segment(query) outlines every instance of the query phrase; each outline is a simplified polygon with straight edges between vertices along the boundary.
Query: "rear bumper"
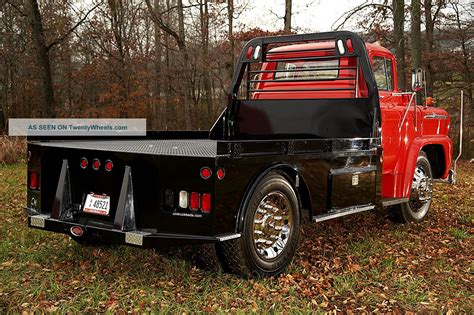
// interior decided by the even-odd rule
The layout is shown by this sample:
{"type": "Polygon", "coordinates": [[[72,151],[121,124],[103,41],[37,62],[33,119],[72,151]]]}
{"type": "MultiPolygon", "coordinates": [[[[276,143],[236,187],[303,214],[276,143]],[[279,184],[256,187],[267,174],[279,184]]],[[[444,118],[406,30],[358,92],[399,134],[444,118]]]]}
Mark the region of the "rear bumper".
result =
{"type": "MultiPolygon", "coordinates": [[[[129,245],[147,248],[151,248],[159,246],[162,240],[174,240],[195,241],[204,243],[221,242],[241,237],[239,233],[211,236],[206,236],[179,234],[161,233],[152,233],[138,230],[128,231],[124,231],[111,228],[106,228],[79,224],[74,222],[63,221],[51,218],[49,215],[39,214],[29,215],[28,216],[28,227],[69,235],[74,238],[91,239],[102,241],[105,243],[111,243],[129,245]],[[78,237],[73,235],[71,231],[71,227],[78,227],[82,228],[83,232],[82,236],[78,237]]],[[[30,209],[26,208],[27,214],[30,209]]]]}

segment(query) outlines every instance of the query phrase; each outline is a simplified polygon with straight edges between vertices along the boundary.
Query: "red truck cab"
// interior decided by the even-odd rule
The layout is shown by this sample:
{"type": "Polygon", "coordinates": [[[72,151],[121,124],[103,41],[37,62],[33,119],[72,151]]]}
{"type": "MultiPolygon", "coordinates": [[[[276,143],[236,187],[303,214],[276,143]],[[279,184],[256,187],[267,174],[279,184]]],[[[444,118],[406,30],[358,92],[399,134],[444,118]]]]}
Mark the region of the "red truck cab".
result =
{"type": "MultiPolygon", "coordinates": [[[[416,98],[412,92],[399,91],[395,54],[380,45],[367,43],[366,48],[378,89],[381,114],[381,135],[383,152],[382,183],[382,198],[408,198],[411,190],[417,158],[420,151],[424,151],[431,165],[434,180],[448,180],[452,156],[452,142],[448,135],[450,120],[448,113],[443,109],[417,104],[415,107],[416,98]]],[[[264,63],[259,74],[254,77],[255,81],[253,99],[341,98],[367,97],[367,87],[363,79],[362,70],[358,67],[356,59],[349,57],[337,59],[331,57],[335,48],[335,41],[292,45],[274,48],[267,53],[267,60],[275,59],[279,61],[264,63]],[[317,80],[307,80],[316,73],[309,70],[318,68],[322,71],[317,72],[317,80]],[[304,60],[318,56],[318,60],[304,60]],[[272,72],[286,70],[287,72],[272,72]],[[292,60],[287,62],[281,60],[292,60]]],[[[351,49],[350,42],[347,48],[351,49]]]]}
{"type": "MultiPolygon", "coordinates": [[[[411,94],[399,90],[395,56],[387,49],[377,44],[366,44],[368,53],[378,87],[380,104],[382,116],[383,175],[382,186],[382,197],[409,197],[416,160],[418,153],[422,150],[426,153],[432,167],[434,179],[447,179],[449,174],[452,156],[452,142],[448,135],[450,124],[450,118],[447,112],[440,108],[438,108],[416,104],[416,119],[415,115],[415,106],[409,106],[408,114],[402,124],[403,116],[410,102],[411,94]]],[[[416,103],[416,97],[411,101],[416,103]]]]}

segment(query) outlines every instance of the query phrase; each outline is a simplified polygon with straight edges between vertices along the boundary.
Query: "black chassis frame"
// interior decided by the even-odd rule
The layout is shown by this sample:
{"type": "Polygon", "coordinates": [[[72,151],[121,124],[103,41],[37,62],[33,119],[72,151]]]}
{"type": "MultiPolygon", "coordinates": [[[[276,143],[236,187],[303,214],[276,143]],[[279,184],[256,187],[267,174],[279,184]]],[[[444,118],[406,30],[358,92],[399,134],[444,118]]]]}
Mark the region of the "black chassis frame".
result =
{"type": "Polygon", "coordinates": [[[117,243],[146,247],[158,246],[166,240],[217,242],[240,237],[246,206],[259,181],[271,171],[281,172],[297,191],[301,207],[310,218],[317,222],[348,214],[372,209],[380,205],[381,179],[380,111],[377,86],[372,73],[364,42],[357,34],[342,31],[336,32],[256,38],[248,42],[243,49],[232,80],[228,105],[211,129],[209,134],[201,132],[148,132],[146,139],[187,139],[192,141],[211,139],[216,141],[215,157],[151,155],[40,146],[36,142],[45,139],[29,138],[28,150],[31,155],[27,170],[41,172],[41,191],[28,189],[26,210],[29,216],[28,226],[71,235],[71,227],[80,226],[85,230],[84,237],[117,243]],[[345,48],[344,55],[334,48],[334,59],[349,55],[357,60],[356,75],[361,69],[368,93],[368,98],[337,99],[263,100],[237,97],[246,73],[248,82],[251,64],[265,62],[270,46],[328,40],[342,41],[345,48]],[[168,188],[211,193],[213,207],[210,215],[191,216],[185,210],[183,215],[172,215],[181,212],[176,209],[163,209],[163,193],[168,188]],[[116,202],[110,218],[106,219],[81,215],[78,191],[83,187],[106,190],[116,202]],[[96,174],[91,172],[79,175],[77,160],[84,155],[90,157],[109,158],[113,160],[116,172],[96,174]],[[209,181],[199,178],[199,168],[209,166],[215,174],[218,167],[223,167],[227,173],[222,181],[213,176],[209,181]],[[250,46],[254,51],[260,45],[260,55],[246,54],[250,46]],[[346,43],[349,38],[354,49],[349,53],[346,43]],[[297,125],[291,117],[295,117],[301,123],[297,125]]]}

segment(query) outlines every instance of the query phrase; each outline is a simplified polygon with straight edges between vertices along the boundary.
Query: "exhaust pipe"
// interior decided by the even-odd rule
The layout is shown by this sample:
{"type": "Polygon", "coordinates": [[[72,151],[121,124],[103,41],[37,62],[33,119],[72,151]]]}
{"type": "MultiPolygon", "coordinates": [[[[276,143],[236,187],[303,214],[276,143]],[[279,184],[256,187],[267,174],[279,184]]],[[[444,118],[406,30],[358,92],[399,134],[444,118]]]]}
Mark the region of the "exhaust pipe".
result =
{"type": "Polygon", "coordinates": [[[457,165],[457,163],[460,158],[462,154],[463,138],[463,110],[464,106],[463,101],[464,92],[465,91],[461,90],[460,110],[460,121],[459,140],[459,152],[454,162],[454,166],[453,183],[454,184],[456,183],[457,165]]]}

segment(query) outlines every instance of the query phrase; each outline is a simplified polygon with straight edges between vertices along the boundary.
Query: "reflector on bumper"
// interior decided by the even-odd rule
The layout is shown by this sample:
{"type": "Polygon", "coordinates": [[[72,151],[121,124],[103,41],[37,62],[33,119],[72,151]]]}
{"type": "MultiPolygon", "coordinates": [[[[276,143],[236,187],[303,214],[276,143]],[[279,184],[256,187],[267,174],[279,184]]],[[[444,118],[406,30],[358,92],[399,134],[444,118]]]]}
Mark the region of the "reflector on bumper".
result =
{"type": "Polygon", "coordinates": [[[125,235],[125,243],[139,246],[143,246],[143,238],[145,235],[149,235],[151,233],[130,232],[126,232],[125,235]]]}
{"type": "Polygon", "coordinates": [[[35,216],[31,216],[30,218],[30,222],[31,226],[37,227],[40,228],[44,228],[45,226],[45,220],[46,216],[41,215],[37,215],[35,216]]]}

